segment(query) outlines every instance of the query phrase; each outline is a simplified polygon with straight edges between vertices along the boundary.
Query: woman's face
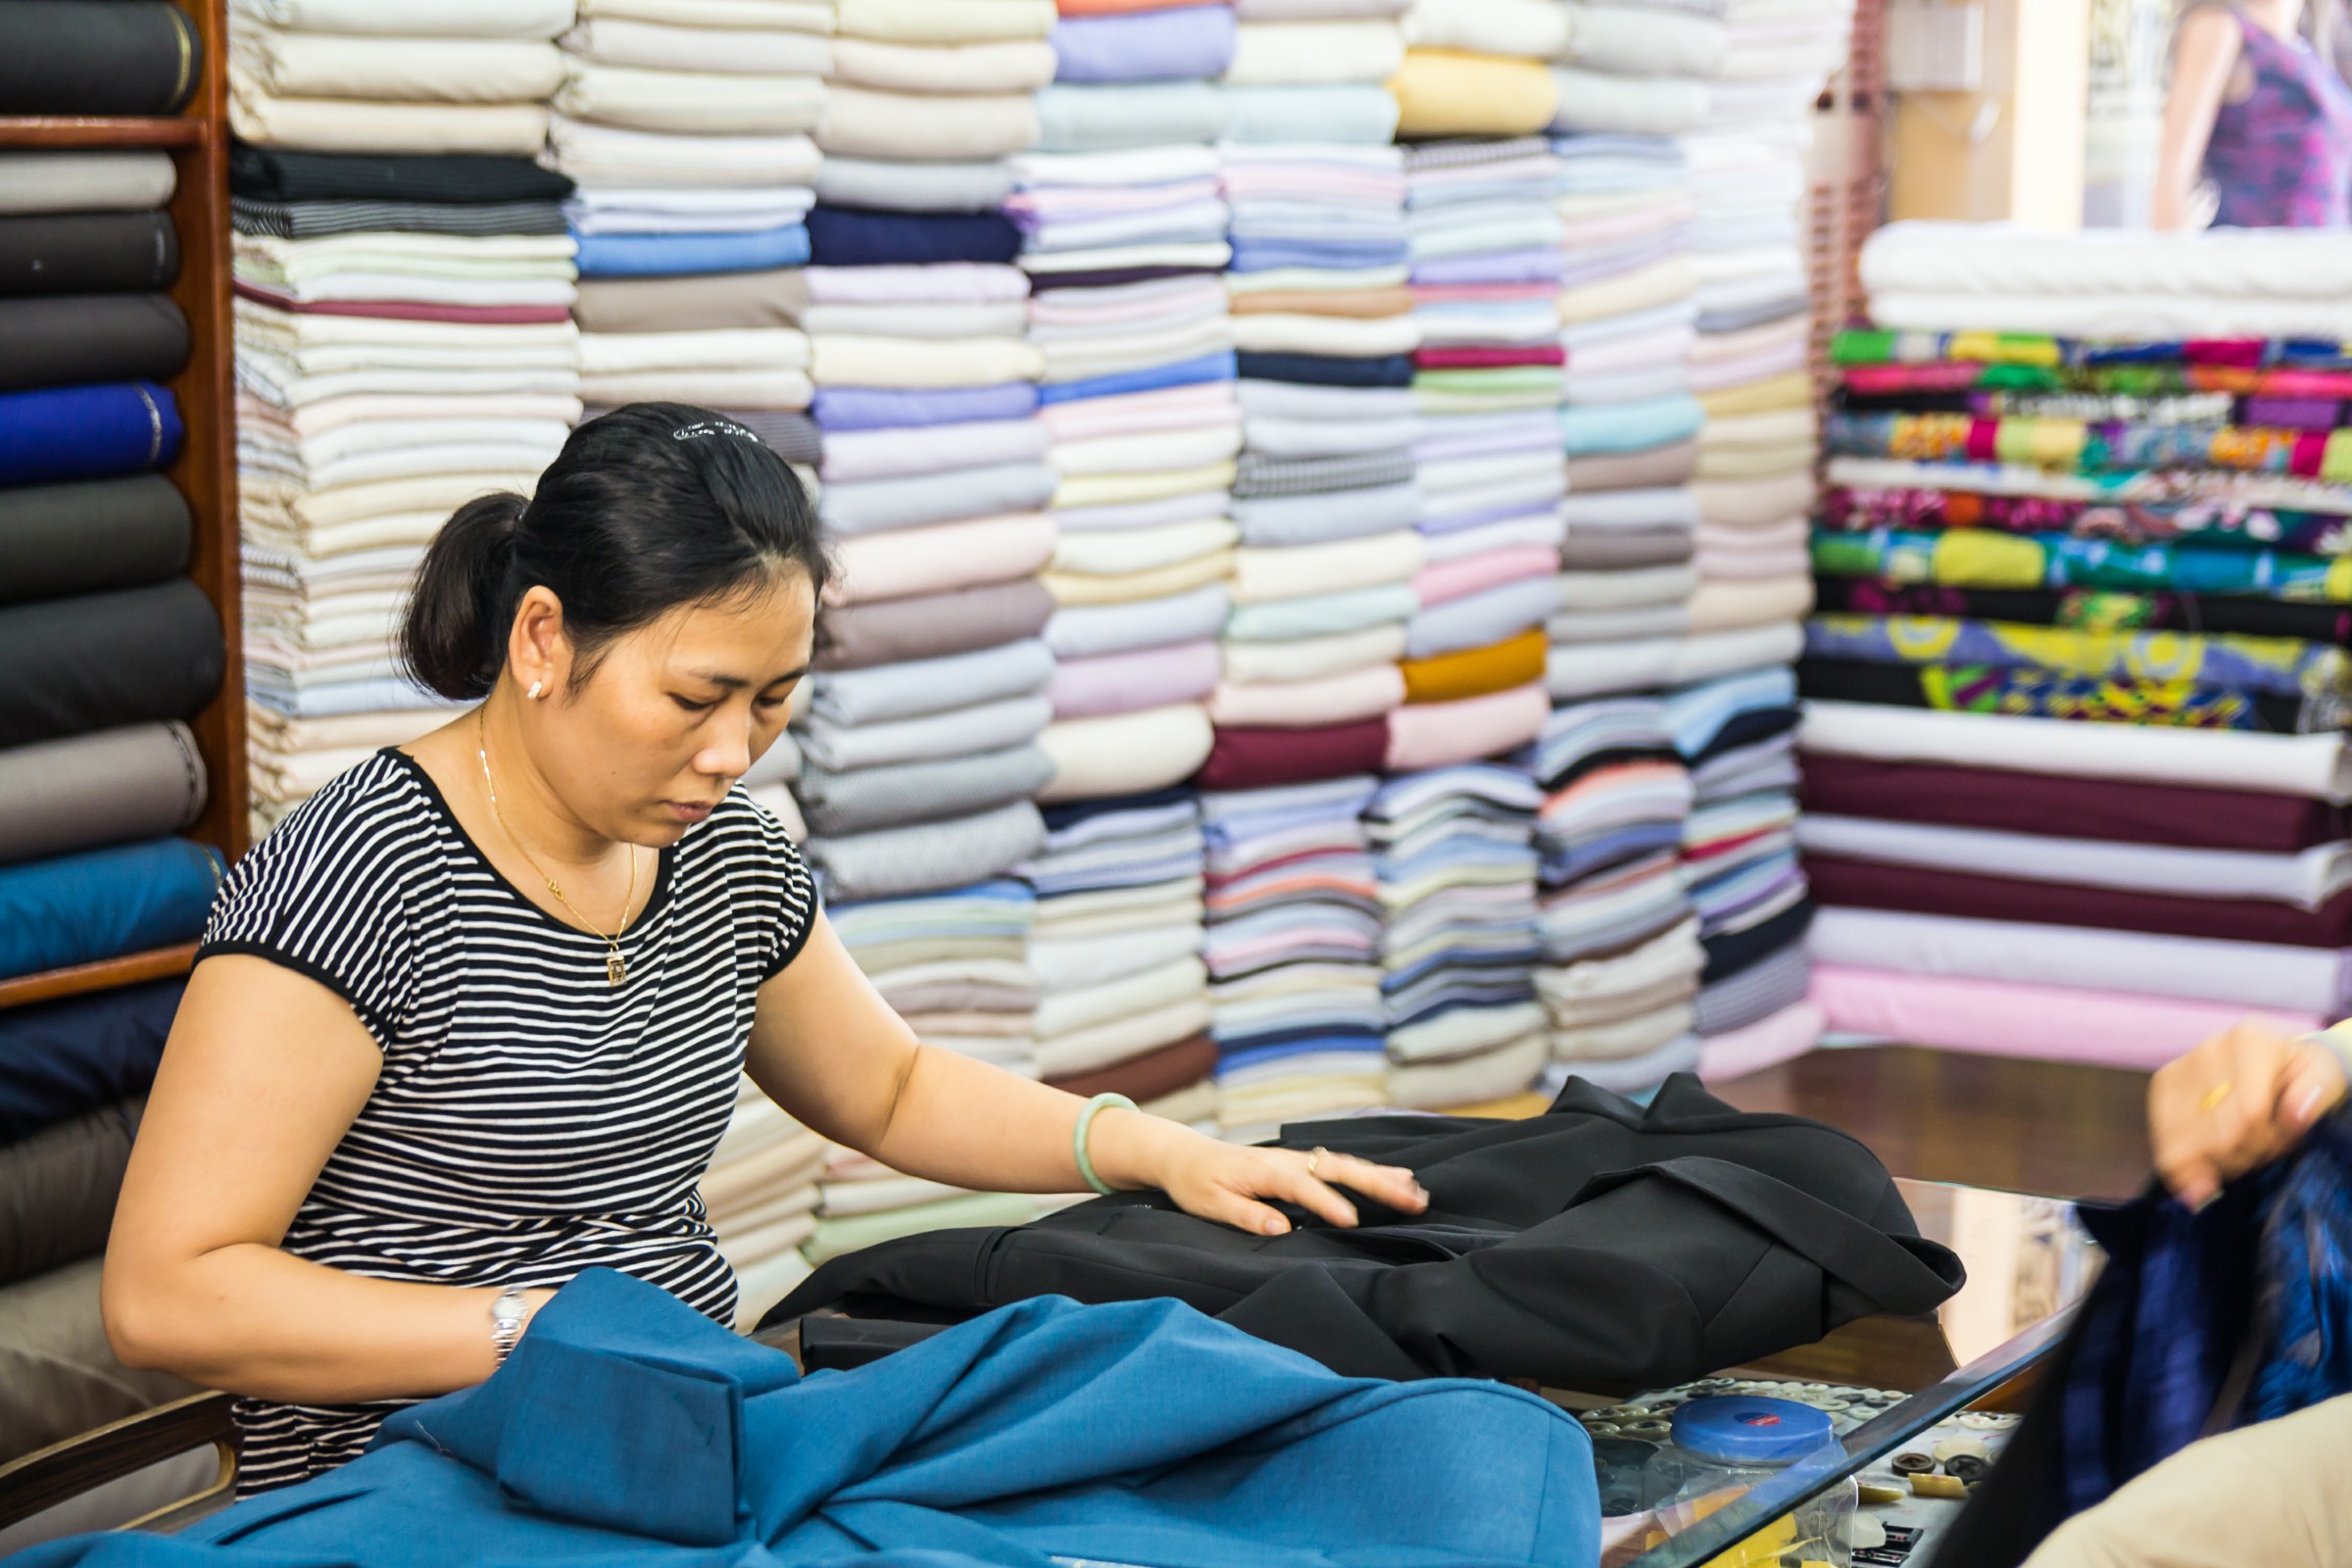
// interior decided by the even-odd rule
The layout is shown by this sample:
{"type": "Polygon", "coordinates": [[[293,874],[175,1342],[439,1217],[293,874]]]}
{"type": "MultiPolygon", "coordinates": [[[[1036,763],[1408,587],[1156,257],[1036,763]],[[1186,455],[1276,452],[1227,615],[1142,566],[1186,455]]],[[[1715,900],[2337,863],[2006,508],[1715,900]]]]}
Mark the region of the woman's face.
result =
{"type": "Polygon", "coordinates": [[[776,739],[788,716],[791,695],[810,662],[815,611],[813,587],[806,573],[796,569],[776,580],[713,604],[680,608],[611,644],[576,690],[570,680],[575,653],[559,634],[548,647],[554,676],[547,704],[524,703],[534,761],[573,815],[605,838],[658,847],[672,844],[705,816],[776,739]]]}

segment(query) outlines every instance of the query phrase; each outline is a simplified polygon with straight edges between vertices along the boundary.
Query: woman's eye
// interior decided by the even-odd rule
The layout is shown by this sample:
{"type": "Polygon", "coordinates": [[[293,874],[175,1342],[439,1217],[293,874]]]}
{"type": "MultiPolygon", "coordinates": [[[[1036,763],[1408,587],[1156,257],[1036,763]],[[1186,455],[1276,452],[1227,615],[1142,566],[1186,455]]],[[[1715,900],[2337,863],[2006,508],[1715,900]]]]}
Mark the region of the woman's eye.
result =
{"type": "Polygon", "coordinates": [[[685,711],[699,715],[710,712],[717,706],[715,702],[701,702],[673,693],[670,698],[685,711]]]}

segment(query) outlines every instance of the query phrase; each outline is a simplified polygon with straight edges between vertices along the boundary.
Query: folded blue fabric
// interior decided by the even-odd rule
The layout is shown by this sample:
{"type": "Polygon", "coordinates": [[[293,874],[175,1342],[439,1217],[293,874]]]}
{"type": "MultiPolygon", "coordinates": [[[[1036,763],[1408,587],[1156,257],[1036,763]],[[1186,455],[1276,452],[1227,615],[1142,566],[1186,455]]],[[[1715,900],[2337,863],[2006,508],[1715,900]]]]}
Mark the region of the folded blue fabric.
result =
{"type": "Polygon", "coordinates": [[[167,838],[0,868],[0,979],[99,960],[195,940],[200,934],[224,866],[218,850],[182,839],[167,838]]]}
{"type": "Polygon", "coordinates": [[[1041,400],[1048,405],[1236,379],[1237,358],[1231,351],[1222,351],[1201,357],[1101,377],[1046,385],[1040,389],[1041,400]]]}
{"type": "Polygon", "coordinates": [[[147,1092],[186,982],[173,978],[0,1011],[0,1148],[17,1143],[48,1127],[147,1092]]]}
{"type": "Polygon", "coordinates": [[[1082,152],[1217,140],[1225,122],[1225,96],[1220,88],[1206,81],[1172,81],[1135,85],[1055,84],[1035,94],[1042,130],[1038,151],[1082,152]]]}
{"type": "Polygon", "coordinates": [[[1153,11],[1086,17],[1061,16],[1053,30],[1057,82],[1102,83],[1213,78],[1222,75],[1233,60],[1239,27],[1232,5],[1219,3],[1153,11]]]}
{"type": "Polygon", "coordinates": [[[134,381],[0,394],[0,486],[31,485],[130,474],[167,466],[176,458],[185,430],[172,393],[152,382],[134,381]]]}
{"type": "Polygon", "coordinates": [[[911,427],[1024,418],[1034,414],[1039,406],[1039,391],[1036,384],[1024,381],[987,387],[927,390],[844,387],[819,387],[814,392],[810,413],[822,431],[848,431],[911,427]]]}
{"type": "Polygon", "coordinates": [[[1377,84],[1238,86],[1225,88],[1226,119],[1223,139],[1241,143],[1265,144],[1312,143],[1384,146],[1393,141],[1400,113],[1396,98],[1385,87],[1377,84]]]}
{"type": "Polygon", "coordinates": [[[1421,285],[1457,285],[1557,282],[1563,266],[1562,252],[1555,248],[1530,248],[1503,252],[1492,252],[1416,261],[1411,267],[1410,281],[1421,285]]]}
{"type": "Polygon", "coordinates": [[[813,265],[835,267],[966,263],[1010,264],[1021,252],[1020,229],[1001,213],[914,213],[818,204],[808,215],[809,257],[813,265]]]}
{"type": "Polygon", "coordinates": [[[393,675],[289,689],[281,682],[273,682],[249,667],[248,695],[254,702],[291,717],[318,718],[379,710],[419,711],[453,706],[444,698],[420,687],[405,676],[393,675]]]}
{"type": "Polygon", "coordinates": [[[485,1562],[527,1568],[591,1561],[641,1568],[1048,1568],[1049,1559],[1164,1563],[1191,1568],[1460,1568],[1593,1562],[1598,1552],[1598,1497],[1590,1443],[1575,1420],[1532,1395],[1494,1382],[1443,1379],[1404,1383],[1346,1378],[1168,1299],[1087,1306],[1048,1297],[992,1312],[864,1367],[802,1378],[784,1353],[738,1337],[651,1285],[598,1269],[582,1275],[541,1309],[508,1363],[485,1384],[394,1414],[369,1452],[337,1472],[233,1506],[171,1537],[127,1534],[68,1538],[12,1559],[21,1568],[333,1563],[384,1568],[485,1562]]]}
{"type": "Polygon", "coordinates": [[[578,273],[584,278],[701,275],[727,272],[771,270],[808,265],[810,257],[809,228],[797,223],[775,229],[735,233],[576,234],[578,273]]]}
{"type": "Polygon", "coordinates": [[[1327,270],[1359,270],[1401,266],[1408,260],[1408,244],[1404,241],[1251,237],[1236,233],[1231,240],[1233,256],[1231,270],[1242,272],[1287,268],[1309,268],[1327,270]]]}
{"type": "Polygon", "coordinates": [[[1219,1072],[1250,1068],[1303,1055],[1337,1053],[1359,1053],[1369,1056],[1385,1056],[1385,1040],[1379,1030],[1310,1025],[1300,1027],[1267,1029],[1237,1035],[1212,1031],[1220,1047],[1219,1072]]]}
{"type": "Polygon", "coordinates": [[[1238,368],[1241,378],[1344,387],[1410,387],[1415,373],[1410,355],[1364,359],[1279,352],[1243,352],[1238,357],[1238,368]]]}
{"type": "Polygon", "coordinates": [[[1697,399],[1685,393],[1626,403],[1566,407],[1560,413],[1563,451],[1570,457],[1643,451],[1694,438],[1706,420],[1704,411],[1697,399]]]}

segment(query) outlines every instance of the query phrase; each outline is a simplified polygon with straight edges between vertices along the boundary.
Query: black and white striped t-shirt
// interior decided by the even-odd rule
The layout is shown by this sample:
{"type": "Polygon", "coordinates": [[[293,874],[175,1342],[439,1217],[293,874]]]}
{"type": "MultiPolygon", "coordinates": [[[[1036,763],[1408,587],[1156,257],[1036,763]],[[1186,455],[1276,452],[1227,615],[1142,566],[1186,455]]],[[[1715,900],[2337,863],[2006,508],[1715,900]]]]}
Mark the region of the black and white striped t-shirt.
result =
{"type": "MultiPolygon", "coordinates": [[[[818,906],[811,877],[779,822],[737,791],[661,857],[650,901],[622,939],[627,982],[609,985],[606,943],[542,911],[494,869],[462,830],[430,776],[407,756],[388,750],[340,776],[266,837],[226,878],[198,955],[256,954],[318,980],[348,1002],[382,1049],[381,1075],[287,1229],[284,1251],[368,1277],[473,1287],[561,1285],[591,1266],[610,1266],[662,1286],[715,1319],[731,1321],[736,1286],[707,1221],[697,1185],[730,1116],[759,987],[798,955],[818,906]]],[[[396,1402],[313,1407],[243,1398],[234,1407],[242,1441],[241,1491],[254,1492],[301,1481],[356,1457],[396,1402]]]]}

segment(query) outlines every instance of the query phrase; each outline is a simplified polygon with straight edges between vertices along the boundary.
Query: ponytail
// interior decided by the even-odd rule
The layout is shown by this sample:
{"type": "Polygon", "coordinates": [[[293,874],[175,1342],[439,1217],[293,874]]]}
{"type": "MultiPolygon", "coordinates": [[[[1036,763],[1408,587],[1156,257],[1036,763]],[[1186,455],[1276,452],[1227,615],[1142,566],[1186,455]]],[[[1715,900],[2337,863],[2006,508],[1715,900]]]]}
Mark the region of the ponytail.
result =
{"type": "Polygon", "coordinates": [[[505,662],[505,645],[518,593],[514,581],[514,539],[528,502],[521,495],[504,492],[475,499],[458,510],[433,540],[420,566],[401,635],[402,655],[413,677],[429,690],[454,701],[477,700],[489,694],[505,662]]]}

